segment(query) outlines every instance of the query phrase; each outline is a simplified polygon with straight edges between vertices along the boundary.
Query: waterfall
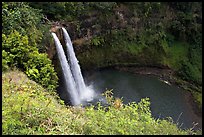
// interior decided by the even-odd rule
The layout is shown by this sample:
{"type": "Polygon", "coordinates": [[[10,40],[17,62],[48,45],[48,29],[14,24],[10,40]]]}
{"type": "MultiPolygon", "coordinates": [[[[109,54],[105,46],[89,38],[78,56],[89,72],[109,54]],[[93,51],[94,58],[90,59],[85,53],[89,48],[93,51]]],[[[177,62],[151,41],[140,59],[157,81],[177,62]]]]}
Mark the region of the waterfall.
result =
{"type": "Polygon", "coordinates": [[[77,86],[77,89],[79,93],[80,97],[80,99],[85,99],[86,96],[83,94],[85,94],[87,89],[86,88],[83,77],[82,76],[80,66],[79,66],[77,58],[76,58],[74,50],[72,44],[71,40],[68,33],[65,28],[62,28],[64,34],[66,46],[67,46],[67,53],[70,63],[71,70],[75,81],[77,86]]]}
{"type": "Polygon", "coordinates": [[[94,96],[94,92],[91,88],[86,86],[83,78],[79,64],[77,58],[76,58],[72,43],[68,33],[65,28],[62,28],[65,41],[67,49],[66,51],[67,55],[67,59],[66,57],[61,44],[55,33],[52,33],[52,34],[54,38],[57,49],[58,57],[59,58],[66,84],[66,87],[70,95],[72,104],[74,105],[78,105],[84,101],[90,101],[92,100],[94,96]],[[69,63],[68,61],[69,59],[69,63]]]}
{"type": "Polygon", "coordinates": [[[80,100],[78,99],[78,95],[76,89],[76,85],[74,80],[69,66],[64,52],[63,49],[63,48],[58,38],[55,33],[52,33],[56,46],[58,57],[59,58],[63,73],[63,75],[65,79],[66,90],[67,89],[69,91],[71,99],[71,103],[74,105],[78,105],[80,104],[80,100]]]}

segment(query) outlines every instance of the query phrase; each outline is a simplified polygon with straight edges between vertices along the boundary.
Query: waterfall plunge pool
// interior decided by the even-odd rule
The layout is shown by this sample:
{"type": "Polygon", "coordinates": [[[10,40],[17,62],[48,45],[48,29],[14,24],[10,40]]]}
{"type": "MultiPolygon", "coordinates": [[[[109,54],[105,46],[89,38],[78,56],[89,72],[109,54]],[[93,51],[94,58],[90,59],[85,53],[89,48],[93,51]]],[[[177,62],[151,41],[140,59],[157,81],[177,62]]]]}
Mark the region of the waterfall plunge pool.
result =
{"type": "Polygon", "coordinates": [[[159,78],[155,76],[147,75],[134,74],[113,69],[107,69],[103,70],[100,70],[84,76],[85,81],[86,85],[88,85],[92,87],[97,95],[99,95],[107,90],[113,89],[113,96],[115,97],[122,98],[123,104],[127,104],[130,102],[139,102],[143,98],[148,97],[150,100],[150,109],[154,118],[164,118],[171,117],[174,121],[174,122],[179,124],[180,128],[184,129],[193,127],[193,122],[198,123],[198,124],[194,129],[202,129],[202,117],[196,113],[192,104],[189,100],[189,93],[173,85],[169,85],[159,80],[159,78]]]}
{"type": "MultiPolygon", "coordinates": [[[[101,102],[102,104],[106,104],[105,99],[101,95],[104,91],[113,89],[112,91],[114,97],[122,98],[123,104],[127,104],[131,102],[135,102],[137,103],[143,98],[148,97],[150,100],[150,108],[153,117],[163,119],[170,117],[174,120],[176,124],[178,121],[178,126],[183,129],[189,128],[193,128],[193,122],[198,123],[198,125],[193,129],[202,129],[202,116],[196,113],[192,104],[189,100],[189,93],[173,85],[169,85],[159,80],[159,78],[155,76],[148,75],[134,74],[126,72],[113,69],[106,69],[102,70],[91,72],[85,73],[84,78],[86,85],[94,90],[96,96],[92,101],[88,102],[84,102],[83,101],[84,105],[91,104],[96,104],[96,102],[101,102]]],[[[58,92],[60,96],[65,102],[66,104],[70,104],[69,97],[68,93],[66,92],[64,84],[65,84],[62,76],[60,76],[60,84],[59,82],[58,92]]]]}
{"type": "Polygon", "coordinates": [[[81,103],[84,105],[94,104],[97,102],[107,104],[104,98],[100,95],[107,90],[113,89],[113,96],[115,97],[122,98],[124,104],[131,102],[139,102],[143,98],[149,97],[151,103],[150,107],[152,114],[155,118],[163,118],[170,117],[177,123],[182,124],[181,128],[191,128],[194,121],[199,125],[195,128],[202,128],[202,117],[195,114],[194,108],[193,108],[191,103],[189,103],[189,97],[187,92],[181,90],[174,86],[166,85],[169,83],[165,83],[158,80],[158,78],[146,75],[134,75],[126,72],[122,72],[114,70],[109,69],[109,70],[98,71],[90,75],[85,76],[86,84],[85,85],[78,61],[75,55],[69,35],[65,28],[62,28],[65,37],[65,41],[67,48],[67,58],[63,48],[56,34],[52,33],[54,39],[57,47],[57,51],[59,60],[61,65],[62,72],[59,77],[60,80],[58,90],[60,97],[64,100],[66,104],[80,105],[81,103]]]}

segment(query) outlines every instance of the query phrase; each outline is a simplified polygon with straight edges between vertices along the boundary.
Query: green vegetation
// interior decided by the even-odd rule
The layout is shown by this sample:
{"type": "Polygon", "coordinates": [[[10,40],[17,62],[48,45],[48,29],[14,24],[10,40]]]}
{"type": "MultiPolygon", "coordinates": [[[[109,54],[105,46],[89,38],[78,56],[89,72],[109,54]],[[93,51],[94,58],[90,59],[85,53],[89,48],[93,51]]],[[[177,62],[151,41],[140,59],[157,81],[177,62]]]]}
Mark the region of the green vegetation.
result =
{"type": "Polygon", "coordinates": [[[51,60],[48,59],[46,54],[42,53],[39,53],[37,47],[31,46],[29,45],[28,38],[27,36],[23,36],[18,33],[20,32],[15,31],[14,32],[6,36],[7,35],[2,34],[2,65],[3,71],[7,70],[10,67],[17,67],[22,69],[29,77],[42,85],[47,88],[53,90],[56,88],[57,84],[57,75],[52,64],[51,65],[51,60]]]}
{"type": "Polygon", "coordinates": [[[188,52],[188,48],[185,48],[190,46],[188,44],[183,42],[177,42],[179,41],[172,43],[168,50],[168,54],[166,58],[166,59],[168,63],[167,63],[168,65],[173,67],[173,69],[178,70],[180,67],[181,69],[181,65],[183,65],[177,62],[180,62],[183,60],[186,60],[187,58],[188,52]]]}
{"type": "MultiPolygon", "coordinates": [[[[196,92],[202,94],[202,72],[202,20],[201,3],[197,2],[189,2],[185,3],[181,2],[169,2],[165,3],[155,2],[121,2],[117,3],[113,3],[108,6],[104,6],[107,12],[96,13],[99,8],[85,8],[90,13],[88,17],[82,15],[72,19],[79,23],[80,29],[75,29],[77,34],[84,34],[76,36],[82,37],[87,36],[86,31],[83,32],[79,30],[89,29],[93,36],[90,40],[90,43],[84,43],[81,47],[81,51],[77,56],[81,65],[85,69],[111,66],[118,65],[127,65],[136,64],[142,66],[150,66],[167,67],[175,71],[175,76],[179,79],[189,82],[188,88],[193,94],[196,92]],[[196,91],[194,87],[195,86],[199,87],[196,91]],[[81,17],[86,20],[81,21],[81,17]]],[[[94,3],[95,7],[100,7],[100,3],[94,3]]],[[[85,5],[89,7],[91,5],[87,4],[85,5]]],[[[71,39],[77,39],[75,36],[71,39]]]]}
{"type": "Polygon", "coordinates": [[[87,42],[83,43],[82,52],[76,56],[80,58],[79,62],[87,62],[82,64],[83,68],[97,68],[101,66],[108,66],[111,64],[122,64],[126,63],[135,64],[154,66],[167,66],[170,68],[175,70],[180,78],[188,81],[196,85],[202,85],[202,45],[201,47],[202,39],[202,10],[200,2],[167,2],[163,3],[157,2],[103,2],[105,3],[97,2],[62,2],[58,3],[48,2],[35,2],[27,4],[33,8],[41,10],[44,16],[46,16],[49,20],[60,22],[69,26],[68,30],[73,40],[82,37],[86,36],[89,30],[91,37],[88,43],[87,42]],[[100,46],[102,51],[100,55],[92,54],[92,50],[99,50],[100,46]],[[111,51],[111,55],[104,59],[103,58],[108,54],[103,52],[104,48],[111,51]],[[92,58],[100,59],[92,64],[92,58]]]}
{"type": "Polygon", "coordinates": [[[38,48],[37,43],[39,44],[42,37],[42,31],[38,30],[37,28],[41,17],[39,11],[35,10],[30,7],[25,3],[8,3],[2,2],[3,11],[2,9],[3,19],[3,23],[2,46],[2,70],[5,71],[11,68],[17,67],[26,73],[29,77],[31,79],[39,83],[43,86],[51,90],[55,90],[57,86],[58,78],[51,61],[47,56],[48,55],[44,53],[40,53],[38,48]]]}
{"type": "Polygon", "coordinates": [[[57,134],[86,134],[84,135],[93,134],[120,134],[125,135],[123,134],[145,135],[143,134],[157,135],[194,134],[198,134],[191,130],[193,129],[185,130],[178,129],[177,125],[172,123],[170,119],[163,120],[155,119],[151,116],[150,105],[148,98],[141,99],[140,103],[131,103],[127,105],[122,104],[121,99],[114,99],[110,91],[106,91],[105,95],[110,104],[108,107],[102,107],[99,103],[96,107],[92,106],[88,106],[84,108],[78,107],[65,106],[64,104],[54,92],[49,92],[33,81],[29,80],[27,76],[22,72],[18,70],[3,72],[2,81],[2,125],[2,131],[3,135],[12,134],[30,135],[31,134],[39,135],[50,134],[52,135],[57,134]]]}
{"type": "Polygon", "coordinates": [[[41,40],[43,35],[41,31],[39,29],[40,26],[42,26],[41,23],[42,14],[40,14],[40,11],[36,9],[30,7],[27,3],[21,2],[2,2],[2,33],[6,35],[7,35],[11,34],[14,30],[18,31],[20,34],[28,36],[29,44],[35,46],[37,46],[41,40]]]}
{"type": "Polygon", "coordinates": [[[2,2],[2,71],[3,75],[2,82],[2,93],[3,97],[2,114],[2,124],[3,134],[197,134],[190,130],[183,131],[177,128],[177,126],[168,120],[153,119],[149,109],[150,101],[145,99],[137,104],[133,103],[119,107],[115,104],[121,104],[121,100],[117,99],[110,99],[110,106],[106,108],[99,106],[95,110],[93,106],[84,108],[77,108],[64,105],[55,92],[58,82],[56,70],[46,53],[47,49],[51,47],[53,43],[49,30],[52,25],[58,22],[64,25],[68,31],[73,41],[79,38],[86,38],[85,42],[81,44],[75,49],[80,65],[83,70],[118,65],[127,65],[168,67],[176,72],[176,82],[185,89],[192,92],[201,109],[202,105],[202,11],[201,2],[166,2],[162,3],[158,2],[55,2],[2,2]],[[15,71],[16,68],[21,71],[15,71]]]}

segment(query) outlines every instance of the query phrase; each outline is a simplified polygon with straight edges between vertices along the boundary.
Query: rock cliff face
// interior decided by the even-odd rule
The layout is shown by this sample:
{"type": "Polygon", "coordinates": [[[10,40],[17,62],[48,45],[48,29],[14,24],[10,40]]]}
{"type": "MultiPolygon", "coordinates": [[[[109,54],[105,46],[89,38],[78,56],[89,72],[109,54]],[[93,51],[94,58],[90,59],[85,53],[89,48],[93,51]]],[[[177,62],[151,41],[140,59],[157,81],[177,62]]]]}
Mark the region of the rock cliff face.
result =
{"type": "MultiPolygon", "coordinates": [[[[110,8],[109,6],[105,8],[99,4],[94,5],[90,6],[89,3],[83,10],[83,14],[76,14],[73,18],[69,19],[63,19],[58,23],[54,23],[50,31],[52,32],[56,32],[62,44],[63,44],[63,37],[62,33],[61,26],[65,27],[69,34],[71,39],[78,59],[81,64],[82,69],[90,64],[88,68],[92,66],[96,67],[118,64],[126,63],[131,64],[137,63],[143,65],[150,64],[158,66],[162,65],[169,65],[165,59],[168,46],[177,39],[177,35],[173,36],[173,32],[177,32],[179,28],[175,27],[174,21],[178,22],[180,17],[177,14],[177,10],[174,10],[175,6],[171,6],[170,4],[152,3],[119,3],[114,6],[110,8]],[[175,30],[172,29],[173,26],[175,30]]],[[[52,45],[47,51],[49,58],[53,60],[53,59],[56,54],[55,45],[52,45]]]]}
{"type": "MultiPolygon", "coordinates": [[[[51,59],[55,69],[58,75],[58,77],[60,76],[62,72],[61,71],[59,60],[57,56],[56,47],[55,42],[54,44],[54,39],[51,37],[53,40],[52,44],[51,42],[48,49],[47,47],[46,53],[47,52],[49,58],[51,59]]],[[[58,37],[63,47],[64,49],[65,47],[64,41],[63,34],[61,27],[63,26],[58,23],[53,23],[50,29],[50,33],[55,33],[58,37]]]]}
{"type": "MultiPolygon", "coordinates": [[[[56,33],[56,34],[58,37],[64,49],[66,49],[63,33],[61,28],[63,27],[67,29],[73,44],[74,48],[78,51],[80,50],[80,46],[84,46],[82,45],[86,44],[90,43],[91,37],[92,39],[91,30],[88,28],[87,28],[85,33],[84,31],[83,34],[84,36],[79,37],[79,34],[76,34],[75,25],[74,25],[70,23],[64,24],[66,23],[53,23],[52,28],[51,26],[50,32],[56,33]]],[[[47,48],[47,52],[48,56],[51,60],[55,60],[56,52],[56,50],[54,42],[52,44],[51,42],[49,48],[47,48]]],[[[83,29],[81,30],[83,31],[83,29]]]]}
{"type": "MultiPolygon", "coordinates": [[[[84,45],[90,45],[91,40],[95,37],[106,37],[107,34],[111,34],[113,30],[114,31],[116,32],[119,30],[126,30],[128,26],[129,27],[131,28],[134,33],[136,33],[139,29],[137,28],[141,28],[141,25],[137,22],[141,22],[140,17],[132,15],[132,11],[129,10],[128,7],[123,4],[118,4],[118,6],[113,8],[112,11],[106,11],[90,10],[86,15],[86,13],[82,15],[76,20],[74,20],[70,22],[62,21],[53,23],[52,27],[50,30],[51,32],[55,32],[60,39],[60,41],[62,40],[63,36],[60,29],[62,26],[66,28],[71,38],[73,45],[76,49],[76,50],[80,50],[79,46],[80,47],[84,45]]],[[[48,51],[49,58],[52,59],[54,55],[55,54],[56,54],[55,50],[52,45],[51,47],[48,51]]]]}
{"type": "MultiPolygon", "coordinates": [[[[59,39],[62,44],[63,45],[64,45],[64,41],[62,32],[61,27],[63,26],[55,23],[53,23],[52,28],[51,26],[50,32],[55,33],[57,34],[55,35],[57,35],[59,39]]],[[[52,44],[48,47],[50,48],[47,48],[47,52],[48,56],[52,61],[54,56],[55,56],[56,52],[56,47],[54,42],[49,44],[52,44]]]]}

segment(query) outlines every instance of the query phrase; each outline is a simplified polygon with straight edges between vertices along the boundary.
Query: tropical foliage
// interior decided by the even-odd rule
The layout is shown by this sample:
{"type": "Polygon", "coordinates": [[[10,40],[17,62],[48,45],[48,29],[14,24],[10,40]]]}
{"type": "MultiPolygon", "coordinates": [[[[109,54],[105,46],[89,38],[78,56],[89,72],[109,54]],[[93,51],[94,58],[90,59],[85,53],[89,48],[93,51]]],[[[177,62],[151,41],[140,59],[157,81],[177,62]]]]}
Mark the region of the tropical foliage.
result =
{"type": "Polygon", "coordinates": [[[56,22],[63,24],[70,34],[72,40],[84,37],[86,41],[76,48],[77,57],[83,70],[118,65],[134,65],[145,66],[168,67],[176,72],[177,82],[181,85],[185,84],[202,107],[202,2],[127,2],[20,2],[2,2],[2,110],[2,134],[9,134],[139,134],[201,134],[202,130],[195,133],[192,129],[182,130],[177,127],[180,125],[174,123],[169,119],[162,120],[153,118],[149,107],[151,104],[149,99],[141,99],[141,102],[124,105],[121,99],[115,99],[109,90],[105,95],[111,106],[103,107],[100,103],[96,106],[92,106],[81,108],[65,106],[63,102],[55,93],[58,81],[57,74],[52,62],[45,52],[50,45],[52,41],[49,30],[52,24],[56,22]]]}
{"type": "Polygon", "coordinates": [[[42,16],[38,10],[32,8],[25,3],[22,2],[18,3],[13,2],[9,3],[2,2],[2,17],[3,21],[2,24],[3,28],[2,41],[2,70],[5,71],[11,68],[15,67],[19,68],[23,71],[33,80],[41,84],[45,87],[51,90],[56,89],[58,80],[57,75],[55,71],[51,61],[47,56],[47,54],[43,53],[39,53],[39,48],[38,50],[37,42],[39,45],[42,38],[43,31],[38,30],[37,28],[39,25],[42,16]]]}

